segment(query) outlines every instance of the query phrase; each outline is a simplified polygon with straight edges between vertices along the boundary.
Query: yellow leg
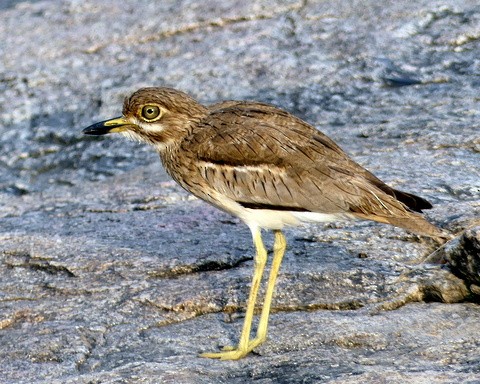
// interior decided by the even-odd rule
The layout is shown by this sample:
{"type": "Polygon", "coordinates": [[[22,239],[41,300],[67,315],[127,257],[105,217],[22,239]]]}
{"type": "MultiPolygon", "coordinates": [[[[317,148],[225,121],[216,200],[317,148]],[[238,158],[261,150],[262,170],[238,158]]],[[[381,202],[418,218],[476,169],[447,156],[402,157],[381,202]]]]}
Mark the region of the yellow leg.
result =
{"type": "Polygon", "coordinates": [[[254,272],[248,300],[246,313],[239,343],[236,349],[221,351],[223,352],[203,353],[199,356],[210,358],[217,358],[223,360],[236,360],[241,358],[248,354],[253,348],[249,348],[250,334],[257,294],[259,289],[264,269],[267,259],[267,252],[263,243],[260,230],[258,228],[252,231],[253,241],[256,249],[256,253],[254,261],[254,272]]]}
{"type": "MultiPolygon", "coordinates": [[[[276,281],[281,264],[286,248],[286,238],[280,230],[275,231],[274,254],[268,282],[261,314],[255,338],[249,341],[247,351],[247,353],[251,351],[266,340],[267,334],[269,315],[276,281]]],[[[236,349],[231,347],[224,347],[223,350],[230,351],[236,349]]]]}
{"type": "Polygon", "coordinates": [[[262,343],[266,340],[269,316],[271,305],[273,295],[277,277],[280,267],[286,248],[286,238],[280,230],[275,231],[274,254],[272,263],[263,306],[259,322],[255,339],[250,341],[248,349],[251,350],[262,343]]]}

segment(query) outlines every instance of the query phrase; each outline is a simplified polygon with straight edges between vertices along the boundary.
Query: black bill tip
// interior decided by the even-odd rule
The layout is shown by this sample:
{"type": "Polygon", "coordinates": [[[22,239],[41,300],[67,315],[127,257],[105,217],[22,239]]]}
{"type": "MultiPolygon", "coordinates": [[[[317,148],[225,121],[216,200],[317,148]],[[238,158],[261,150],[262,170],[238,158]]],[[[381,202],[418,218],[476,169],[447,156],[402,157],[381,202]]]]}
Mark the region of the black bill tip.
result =
{"type": "Polygon", "coordinates": [[[126,126],[130,125],[130,123],[126,121],[124,117],[118,117],[116,118],[96,123],[82,130],[82,133],[89,135],[103,135],[114,132],[120,132],[125,130],[126,126]]]}

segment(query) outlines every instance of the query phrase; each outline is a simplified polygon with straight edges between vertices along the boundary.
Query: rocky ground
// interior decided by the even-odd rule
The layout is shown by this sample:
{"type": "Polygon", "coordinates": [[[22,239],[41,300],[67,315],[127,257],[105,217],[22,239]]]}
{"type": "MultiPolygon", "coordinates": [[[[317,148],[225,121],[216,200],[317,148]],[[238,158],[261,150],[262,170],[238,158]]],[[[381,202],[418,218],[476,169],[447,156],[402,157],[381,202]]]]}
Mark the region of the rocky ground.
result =
{"type": "Polygon", "coordinates": [[[480,7],[477,1],[421,1],[417,2],[251,1],[66,1],[5,1],[0,4],[0,316],[0,383],[480,383],[480,137],[479,132],[480,102],[480,7]],[[112,137],[96,138],[82,136],[81,129],[93,122],[120,115],[123,97],[145,85],[164,85],[182,89],[207,104],[226,99],[252,99],[276,104],[311,122],[341,145],[355,159],[391,185],[424,196],[436,206],[427,213],[428,219],[458,236],[440,250],[434,242],[398,229],[367,222],[330,224],[287,230],[289,247],[279,278],[268,341],[242,361],[226,362],[197,358],[199,353],[237,342],[252,269],[252,249],[249,231],[242,223],[188,195],[167,178],[154,152],[145,146],[112,137]]]}

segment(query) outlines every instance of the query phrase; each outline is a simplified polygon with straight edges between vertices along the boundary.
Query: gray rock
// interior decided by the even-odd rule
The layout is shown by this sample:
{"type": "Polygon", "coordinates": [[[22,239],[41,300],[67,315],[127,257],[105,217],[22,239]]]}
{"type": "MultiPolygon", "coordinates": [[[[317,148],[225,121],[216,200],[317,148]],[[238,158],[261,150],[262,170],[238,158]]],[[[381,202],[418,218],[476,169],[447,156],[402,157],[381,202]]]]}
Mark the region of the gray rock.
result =
{"type": "Polygon", "coordinates": [[[8,1],[0,6],[0,338],[0,382],[11,383],[318,383],[479,383],[480,310],[474,294],[478,286],[478,256],[473,246],[478,239],[476,230],[463,231],[478,224],[480,195],[478,87],[480,9],[476,1],[373,2],[231,1],[94,2],[66,1],[8,1]],[[207,104],[226,99],[253,99],[276,104],[311,122],[341,145],[355,159],[391,185],[423,196],[435,203],[428,219],[460,236],[445,247],[398,229],[365,222],[322,225],[287,230],[289,247],[279,276],[268,341],[245,359],[233,363],[200,359],[197,354],[237,342],[252,269],[252,248],[249,230],[235,219],[189,196],[168,179],[151,148],[111,137],[102,139],[83,137],[80,129],[96,121],[120,115],[122,99],[131,91],[148,84],[178,87],[207,104]],[[451,269],[433,262],[449,250],[451,269]]]}
{"type": "Polygon", "coordinates": [[[448,263],[451,268],[453,273],[466,281],[470,285],[470,289],[475,295],[480,295],[480,227],[476,227],[467,230],[460,236],[445,246],[444,253],[444,260],[448,263]]]}

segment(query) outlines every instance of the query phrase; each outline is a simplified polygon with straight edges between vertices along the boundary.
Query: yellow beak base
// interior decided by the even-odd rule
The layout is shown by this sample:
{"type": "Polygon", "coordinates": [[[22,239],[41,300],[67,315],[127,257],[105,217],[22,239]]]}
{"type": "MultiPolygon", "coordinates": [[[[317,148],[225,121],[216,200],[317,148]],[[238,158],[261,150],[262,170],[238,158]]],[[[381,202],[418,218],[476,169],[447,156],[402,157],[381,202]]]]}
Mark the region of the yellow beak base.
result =
{"type": "Polygon", "coordinates": [[[82,130],[83,134],[92,135],[102,135],[110,133],[121,132],[126,130],[127,126],[131,124],[123,116],[96,123],[82,130]]]}

